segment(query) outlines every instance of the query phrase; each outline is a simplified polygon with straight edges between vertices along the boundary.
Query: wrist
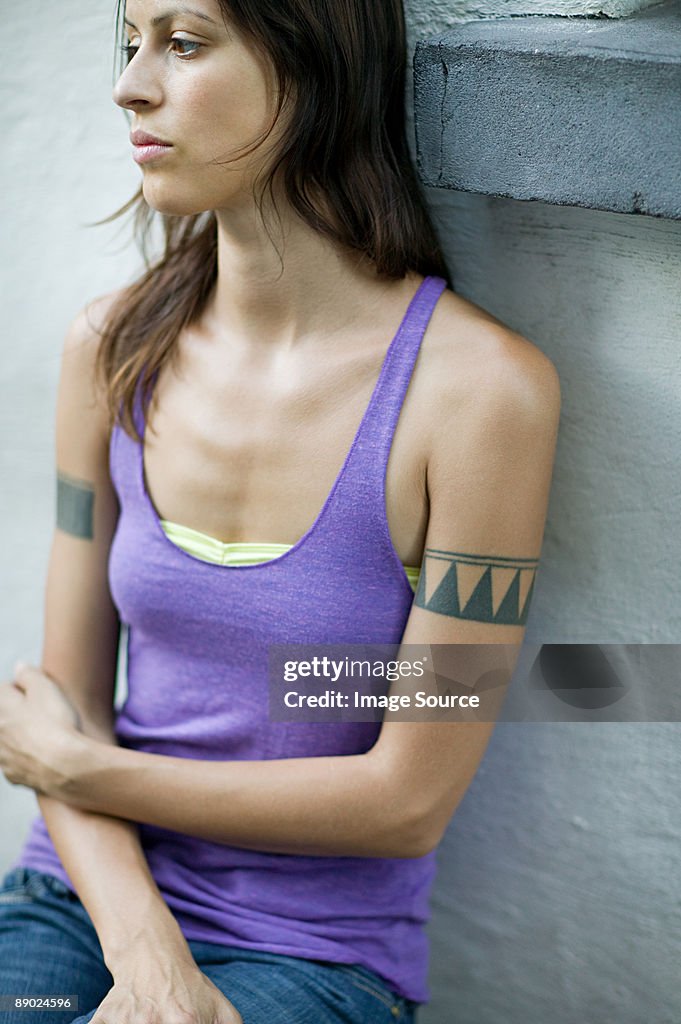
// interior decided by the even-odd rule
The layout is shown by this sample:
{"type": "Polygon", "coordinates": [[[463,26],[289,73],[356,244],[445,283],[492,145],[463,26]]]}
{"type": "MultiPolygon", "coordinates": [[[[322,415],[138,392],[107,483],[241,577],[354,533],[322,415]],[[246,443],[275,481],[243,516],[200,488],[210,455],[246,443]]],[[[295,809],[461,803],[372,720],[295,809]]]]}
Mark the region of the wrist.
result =
{"type": "Polygon", "coordinates": [[[51,771],[45,787],[45,795],[69,801],[77,798],[82,770],[90,754],[91,741],[79,730],[60,728],[53,733],[49,762],[51,771]]]}
{"type": "Polygon", "coordinates": [[[157,914],[145,914],[143,918],[128,924],[123,935],[102,944],[103,957],[109,971],[115,979],[129,975],[139,969],[142,964],[160,965],[166,962],[191,966],[196,966],[188,944],[177,923],[164,903],[157,914]]]}

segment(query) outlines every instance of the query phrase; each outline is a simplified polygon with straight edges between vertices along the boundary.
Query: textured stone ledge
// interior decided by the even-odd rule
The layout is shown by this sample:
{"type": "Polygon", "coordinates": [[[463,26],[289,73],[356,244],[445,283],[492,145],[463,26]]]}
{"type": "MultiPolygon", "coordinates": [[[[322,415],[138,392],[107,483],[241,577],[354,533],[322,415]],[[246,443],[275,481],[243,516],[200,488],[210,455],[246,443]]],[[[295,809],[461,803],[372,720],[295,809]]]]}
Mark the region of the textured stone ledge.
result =
{"type": "Polygon", "coordinates": [[[681,0],[672,0],[621,20],[524,17],[469,23],[419,43],[414,56],[415,120],[418,168],[425,185],[522,199],[681,219],[681,0]]]}

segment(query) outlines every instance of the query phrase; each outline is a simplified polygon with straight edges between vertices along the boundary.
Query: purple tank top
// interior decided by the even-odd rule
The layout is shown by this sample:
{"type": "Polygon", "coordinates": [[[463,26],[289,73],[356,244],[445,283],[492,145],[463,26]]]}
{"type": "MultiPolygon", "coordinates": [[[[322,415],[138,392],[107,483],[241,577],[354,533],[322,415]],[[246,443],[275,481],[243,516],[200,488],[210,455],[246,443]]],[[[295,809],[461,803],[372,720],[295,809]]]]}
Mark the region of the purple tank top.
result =
{"type": "MultiPolygon", "coordinates": [[[[385,356],[380,375],[346,459],[317,519],[303,537],[280,556],[260,564],[228,566],[205,562],[177,547],[165,534],[145,486],[141,446],[115,425],[110,442],[110,472],[120,503],[120,514],[110,553],[109,580],[112,596],[127,630],[127,699],[115,718],[119,745],[150,753],[207,760],[245,760],[347,755],[367,752],[378,739],[381,722],[270,722],[268,644],[399,643],[415,596],[391,540],[385,510],[385,475],[394,433],[425,329],[447,282],[431,275],[420,285],[385,356]]],[[[379,974],[400,996],[427,1003],[429,893],[435,874],[435,851],[420,858],[302,856],[242,849],[140,823],[139,833],[152,874],[186,938],[333,962],[362,965],[379,974]]],[[[38,814],[16,863],[52,874],[74,889],[38,814]]],[[[138,391],[135,413],[141,432],[145,422],[138,391]]]]}

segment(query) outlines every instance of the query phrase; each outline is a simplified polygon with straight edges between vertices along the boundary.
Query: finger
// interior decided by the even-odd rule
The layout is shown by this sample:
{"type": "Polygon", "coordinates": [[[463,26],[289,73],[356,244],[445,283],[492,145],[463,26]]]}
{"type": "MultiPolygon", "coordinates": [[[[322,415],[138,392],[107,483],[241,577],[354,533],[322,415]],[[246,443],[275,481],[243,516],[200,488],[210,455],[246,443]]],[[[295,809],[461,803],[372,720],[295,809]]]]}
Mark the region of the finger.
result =
{"type": "Polygon", "coordinates": [[[29,668],[25,662],[17,661],[14,666],[13,675],[13,683],[17,684],[21,684],[22,688],[26,685],[28,677],[28,670],[29,668]]]}
{"type": "Polygon", "coordinates": [[[20,683],[25,690],[33,689],[41,687],[53,687],[55,683],[40,667],[24,662],[19,661],[15,664],[14,673],[14,681],[20,683]]]}

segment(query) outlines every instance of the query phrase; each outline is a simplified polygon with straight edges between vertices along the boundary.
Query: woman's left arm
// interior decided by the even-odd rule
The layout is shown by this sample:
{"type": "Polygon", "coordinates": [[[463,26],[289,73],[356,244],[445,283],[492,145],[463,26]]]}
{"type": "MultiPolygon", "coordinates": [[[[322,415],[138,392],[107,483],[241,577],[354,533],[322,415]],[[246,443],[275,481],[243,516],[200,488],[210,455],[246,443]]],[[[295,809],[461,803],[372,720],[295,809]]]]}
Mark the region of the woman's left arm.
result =
{"type": "MultiPolygon", "coordinates": [[[[478,767],[495,724],[488,714],[469,721],[419,721],[411,711],[405,720],[387,713],[377,742],[366,754],[253,761],[205,761],[143,753],[99,742],[68,728],[50,746],[52,764],[43,781],[51,795],[79,807],[239,847],[277,853],[321,856],[420,857],[436,847],[478,767]]],[[[501,670],[507,684],[522,640],[531,587],[543,537],[560,413],[560,389],[554,365],[524,338],[480,370],[479,387],[468,387],[465,409],[460,391],[442,404],[428,467],[430,510],[420,582],[401,645],[445,645],[457,665],[457,645],[476,645],[476,672],[501,670]]],[[[39,671],[29,666],[19,678],[40,690],[39,671]]],[[[470,676],[470,648],[459,648],[461,669],[470,676]]]]}

